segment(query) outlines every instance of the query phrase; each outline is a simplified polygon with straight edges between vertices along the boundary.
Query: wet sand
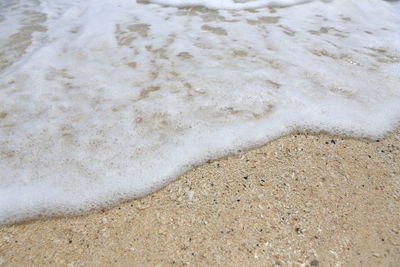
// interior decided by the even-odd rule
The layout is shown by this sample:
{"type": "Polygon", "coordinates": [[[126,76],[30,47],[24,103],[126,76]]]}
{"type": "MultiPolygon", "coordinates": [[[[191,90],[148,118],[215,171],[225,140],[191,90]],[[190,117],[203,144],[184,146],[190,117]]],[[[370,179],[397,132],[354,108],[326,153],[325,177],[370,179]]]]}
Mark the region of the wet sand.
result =
{"type": "Polygon", "coordinates": [[[260,148],[253,149],[199,166],[159,191],[140,199],[127,202],[107,210],[96,211],[83,216],[45,219],[0,227],[0,266],[110,266],[330,266],[400,266],[400,128],[381,140],[372,140],[335,137],[324,134],[310,134],[296,133],[273,141],[260,148]]]}

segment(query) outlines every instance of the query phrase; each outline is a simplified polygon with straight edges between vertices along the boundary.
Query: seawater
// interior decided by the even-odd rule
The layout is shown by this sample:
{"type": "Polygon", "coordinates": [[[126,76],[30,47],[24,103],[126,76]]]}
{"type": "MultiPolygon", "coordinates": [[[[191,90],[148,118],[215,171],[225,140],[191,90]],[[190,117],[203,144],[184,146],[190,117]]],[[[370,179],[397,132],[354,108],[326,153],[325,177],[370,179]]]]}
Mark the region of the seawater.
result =
{"type": "Polygon", "coordinates": [[[44,215],[75,214],[146,194],[164,185],[194,165],[250,146],[259,145],[295,130],[327,131],[334,134],[374,138],[380,137],[397,126],[400,120],[400,9],[397,1],[363,0],[304,1],[300,0],[96,0],[2,0],[0,4],[0,224],[9,223],[44,215]]]}

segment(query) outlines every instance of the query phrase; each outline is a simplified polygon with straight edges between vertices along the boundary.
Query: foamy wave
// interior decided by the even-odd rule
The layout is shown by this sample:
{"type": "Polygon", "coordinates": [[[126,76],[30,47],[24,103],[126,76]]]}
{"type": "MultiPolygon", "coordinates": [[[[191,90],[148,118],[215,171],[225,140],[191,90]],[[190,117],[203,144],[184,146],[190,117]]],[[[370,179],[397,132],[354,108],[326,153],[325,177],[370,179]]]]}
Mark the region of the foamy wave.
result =
{"type": "Polygon", "coordinates": [[[399,9],[384,1],[337,0],[330,3],[317,1],[285,8],[263,8],[256,10],[210,10],[203,7],[181,8],[139,3],[129,0],[102,0],[74,1],[56,0],[26,1],[3,1],[0,18],[0,55],[3,63],[0,77],[0,223],[9,223],[41,215],[74,214],[129,198],[141,196],[165,184],[195,164],[250,146],[261,144],[296,129],[323,130],[336,134],[377,138],[395,127],[400,119],[400,22],[399,9]]]}
{"type": "MultiPolygon", "coordinates": [[[[298,4],[301,4],[313,1],[315,0],[147,0],[151,3],[155,3],[167,6],[186,7],[190,7],[201,6],[206,7],[212,9],[251,9],[265,7],[286,7],[298,4]]],[[[324,1],[330,1],[326,0],[324,1]]]]}

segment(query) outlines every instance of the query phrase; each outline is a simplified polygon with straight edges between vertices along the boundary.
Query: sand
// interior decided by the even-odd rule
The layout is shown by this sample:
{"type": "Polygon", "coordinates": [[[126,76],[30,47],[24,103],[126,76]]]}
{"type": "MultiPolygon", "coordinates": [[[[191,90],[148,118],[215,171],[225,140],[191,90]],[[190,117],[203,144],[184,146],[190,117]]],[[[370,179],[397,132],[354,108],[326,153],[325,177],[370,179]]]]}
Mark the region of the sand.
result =
{"type": "Polygon", "coordinates": [[[141,199],[129,201],[106,210],[95,211],[85,216],[41,219],[0,228],[0,265],[9,266],[35,265],[74,266],[307,266],[400,266],[400,128],[381,140],[371,140],[335,137],[325,134],[294,133],[260,147],[205,164],[195,168],[164,188],[141,199]]]}

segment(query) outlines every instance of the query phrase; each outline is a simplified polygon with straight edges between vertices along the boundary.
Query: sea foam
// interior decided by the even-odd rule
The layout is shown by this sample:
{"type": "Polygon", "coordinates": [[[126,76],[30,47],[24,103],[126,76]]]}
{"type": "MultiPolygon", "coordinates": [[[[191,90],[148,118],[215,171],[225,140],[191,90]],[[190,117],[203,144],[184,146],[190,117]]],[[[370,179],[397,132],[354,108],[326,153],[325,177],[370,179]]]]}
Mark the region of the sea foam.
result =
{"type": "Polygon", "coordinates": [[[5,0],[0,6],[0,223],[10,223],[43,215],[74,214],[144,195],[164,185],[196,164],[245,148],[261,144],[295,130],[328,131],[334,134],[376,138],[397,126],[400,119],[400,10],[398,4],[375,0],[296,1],[170,0],[133,1],[129,0],[5,0]]]}
{"type": "MultiPolygon", "coordinates": [[[[147,0],[147,3],[155,3],[167,6],[184,7],[196,7],[200,6],[212,9],[251,9],[265,7],[284,7],[310,2],[315,0],[147,0]]],[[[333,0],[322,0],[328,2],[333,0]]]]}

